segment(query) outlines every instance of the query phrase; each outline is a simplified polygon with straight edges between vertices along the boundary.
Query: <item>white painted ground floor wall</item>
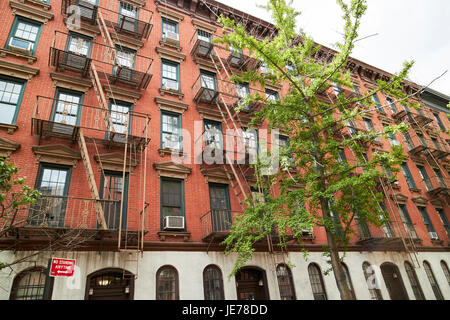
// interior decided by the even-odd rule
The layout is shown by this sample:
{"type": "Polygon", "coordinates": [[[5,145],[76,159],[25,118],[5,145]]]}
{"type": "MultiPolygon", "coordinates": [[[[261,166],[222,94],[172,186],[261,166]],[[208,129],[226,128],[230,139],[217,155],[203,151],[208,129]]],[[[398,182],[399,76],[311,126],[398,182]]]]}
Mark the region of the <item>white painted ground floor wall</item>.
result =
{"type": "MultiPolygon", "coordinates": [[[[76,259],[77,269],[77,275],[73,279],[56,278],[54,283],[52,300],[83,300],[85,296],[86,280],[87,276],[102,269],[109,268],[121,268],[138,275],[135,281],[134,300],[154,300],[156,296],[156,274],[159,268],[165,265],[169,265],[177,268],[179,279],[179,294],[181,300],[204,300],[203,281],[203,271],[205,267],[212,264],[218,266],[222,272],[224,283],[224,293],[227,300],[237,300],[236,283],[234,277],[228,277],[234,266],[234,256],[227,256],[219,252],[194,252],[150,251],[143,254],[138,263],[132,260],[136,257],[127,253],[100,252],[53,252],[50,257],[76,259]]],[[[303,253],[289,253],[288,259],[264,253],[256,253],[248,265],[265,269],[270,300],[280,300],[280,295],[275,270],[276,262],[290,262],[295,266],[291,268],[295,288],[297,300],[312,300],[313,296],[308,273],[308,265],[313,262],[319,265],[323,273],[328,267],[326,259],[320,252],[310,252],[306,262],[303,253]]],[[[409,258],[406,254],[394,252],[348,252],[344,261],[348,266],[357,299],[366,300],[371,298],[362,269],[363,262],[367,261],[372,265],[379,266],[386,262],[394,263],[399,268],[409,299],[414,300],[414,295],[403,263],[409,258]]],[[[440,263],[442,259],[450,266],[450,252],[422,252],[417,254],[421,267],[415,269],[426,300],[432,300],[436,299],[427,276],[423,267],[423,261],[429,261],[445,300],[450,300],[450,288],[440,263]]],[[[12,270],[7,268],[0,271],[0,301],[9,299],[10,292],[15,276],[23,270],[36,266],[46,267],[51,253],[41,253],[25,262],[15,265],[12,270]]],[[[333,272],[323,277],[328,300],[340,300],[333,272]]],[[[0,261],[6,263],[17,259],[29,254],[29,252],[0,252],[0,261]]],[[[375,268],[384,300],[390,299],[385,283],[379,269],[375,268]]]]}

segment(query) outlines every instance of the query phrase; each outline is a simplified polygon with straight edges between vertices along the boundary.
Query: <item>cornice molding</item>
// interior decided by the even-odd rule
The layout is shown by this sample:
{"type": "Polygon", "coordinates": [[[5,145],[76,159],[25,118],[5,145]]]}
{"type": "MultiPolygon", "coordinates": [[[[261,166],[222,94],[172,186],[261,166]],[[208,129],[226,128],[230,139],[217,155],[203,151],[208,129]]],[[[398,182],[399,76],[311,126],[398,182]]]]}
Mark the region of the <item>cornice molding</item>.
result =
{"type": "Polygon", "coordinates": [[[428,203],[429,200],[425,198],[420,196],[415,196],[417,197],[413,197],[412,200],[417,206],[422,206],[426,207],[428,203]]]}
{"type": "Polygon", "coordinates": [[[159,57],[165,59],[177,62],[181,64],[186,59],[186,55],[182,53],[175,51],[162,47],[156,47],[155,49],[158,54],[159,57]]]}
{"type": "Polygon", "coordinates": [[[217,26],[214,26],[206,22],[193,18],[191,20],[192,25],[197,29],[199,29],[210,33],[215,34],[217,30],[217,26]]]}
{"type": "Polygon", "coordinates": [[[5,158],[8,159],[11,157],[12,153],[13,153],[19,149],[20,149],[21,145],[20,143],[14,142],[4,138],[0,138],[0,156],[5,158]]]}
{"type": "Polygon", "coordinates": [[[47,22],[53,19],[54,18],[54,14],[49,12],[46,10],[41,9],[28,5],[24,3],[11,0],[9,0],[9,4],[12,10],[12,14],[14,15],[18,15],[47,24],[47,22]]]}
{"type": "Polygon", "coordinates": [[[1,59],[0,62],[0,74],[16,77],[21,79],[30,80],[40,72],[40,69],[38,68],[25,65],[3,59],[1,59]]]}
{"type": "Polygon", "coordinates": [[[159,110],[164,110],[182,114],[184,116],[184,112],[188,109],[189,105],[189,104],[174,100],[162,97],[157,96],[153,99],[157,105],[159,110]]]}
{"type": "Polygon", "coordinates": [[[21,3],[25,3],[26,2],[42,8],[47,11],[51,9],[51,5],[48,3],[44,3],[43,1],[37,0],[17,0],[21,3]]]}
{"type": "Polygon", "coordinates": [[[51,145],[33,146],[32,149],[33,152],[36,156],[36,163],[42,162],[46,162],[58,164],[68,165],[72,166],[76,168],[78,160],[81,160],[81,154],[80,152],[61,144],[53,144],[51,145]]]}
{"type": "Polygon", "coordinates": [[[106,95],[107,99],[112,98],[123,101],[129,102],[135,104],[136,104],[138,100],[142,98],[142,93],[139,91],[135,90],[127,89],[113,85],[107,85],[109,86],[104,85],[103,89],[106,95]]]}
{"type": "Polygon", "coordinates": [[[144,46],[144,42],[140,40],[136,39],[132,37],[128,37],[121,34],[119,34],[111,33],[111,37],[113,41],[115,44],[119,44],[128,48],[133,49],[137,51],[143,47],[144,46]]]}
{"type": "Polygon", "coordinates": [[[192,168],[170,161],[168,162],[155,163],[154,162],[153,167],[157,172],[158,176],[158,178],[165,177],[178,179],[187,180],[187,177],[191,174],[192,170],[192,168]]]}
{"type": "MultiPolygon", "coordinates": [[[[94,159],[97,163],[101,163],[102,168],[107,170],[114,171],[123,171],[124,165],[124,154],[117,152],[113,152],[115,153],[111,153],[96,155],[98,154],[94,155],[94,159]]],[[[129,158],[126,159],[125,172],[132,173],[137,166],[139,161],[135,160],[130,162],[129,158]]],[[[101,168],[98,169],[101,170],[101,168]]]]}
{"type": "Polygon", "coordinates": [[[156,7],[157,10],[161,17],[162,17],[175,21],[179,22],[178,23],[184,20],[184,15],[182,14],[180,14],[171,10],[168,10],[165,6],[157,4],[156,7]]]}
{"type": "Polygon", "coordinates": [[[75,29],[70,25],[67,24],[67,18],[62,19],[66,25],[66,26],[69,31],[73,31],[87,36],[95,39],[101,33],[99,28],[96,24],[95,26],[81,21],[79,29],[75,29]]]}
{"type": "Polygon", "coordinates": [[[221,167],[214,167],[216,168],[212,168],[202,169],[200,170],[203,175],[205,179],[206,184],[211,183],[230,184],[230,180],[229,180],[227,172],[221,167]]]}
{"type": "Polygon", "coordinates": [[[84,78],[71,76],[66,74],[55,72],[51,72],[50,77],[53,81],[53,87],[62,87],[64,88],[82,92],[87,93],[92,86],[92,82],[91,81],[84,78]]]}

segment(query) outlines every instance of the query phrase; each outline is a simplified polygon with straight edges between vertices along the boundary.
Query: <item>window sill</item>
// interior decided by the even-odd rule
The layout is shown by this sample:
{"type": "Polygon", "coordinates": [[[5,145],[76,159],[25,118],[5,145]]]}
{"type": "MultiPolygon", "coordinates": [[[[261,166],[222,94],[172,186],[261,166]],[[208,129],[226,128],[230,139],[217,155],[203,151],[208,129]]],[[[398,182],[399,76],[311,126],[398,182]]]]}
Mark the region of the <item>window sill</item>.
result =
{"type": "Polygon", "coordinates": [[[26,2],[37,6],[42,7],[42,9],[47,10],[47,11],[51,9],[51,5],[49,3],[45,3],[41,1],[35,0],[20,0],[18,1],[22,3],[26,2]]]}
{"type": "Polygon", "coordinates": [[[178,91],[168,89],[164,89],[160,88],[159,91],[159,92],[163,97],[166,93],[167,94],[171,95],[176,96],[181,100],[184,98],[184,94],[178,91]]]}
{"type": "Polygon", "coordinates": [[[158,148],[158,152],[160,156],[160,157],[164,157],[168,155],[172,155],[174,153],[178,155],[180,157],[184,159],[187,155],[187,153],[173,149],[167,148],[163,148],[165,149],[160,148],[159,150],[158,148]]]}
{"type": "Polygon", "coordinates": [[[410,188],[408,189],[412,192],[418,193],[422,193],[422,190],[417,188],[410,188]]]}
{"type": "Polygon", "coordinates": [[[16,125],[0,123],[0,130],[4,130],[7,131],[8,134],[12,135],[18,128],[18,126],[16,125]]]}
{"type": "Polygon", "coordinates": [[[186,232],[182,231],[178,232],[174,231],[161,231],[157,233],[160,240],[161,241],[165,241],[166,239],[166,237],[175,237],[173,238],[183,237],[183,241],[185,242],[189,241],[191,234],[190,232],[186,232]]]}
{"type": "Polygon", "coordinates": [[[175,49],[179,52],[181,52],[182,48],[180,45],[180,42],[175,40],[160,40],[159,45],[160,43],[161,47],[168,47],[174,49],[175,49]]]}
{"type": "Polygon", "coordinates": [[[17,58],[27,60],[28,64],[32,64],[37,61],[37,57],[29,55],[22,53],[17,52],[9,49],[3,48],[4,49],[0,49],[0,57],[12,56],[17,58]]]}
{"type": "Polygon", "coordinates": [[[443,245],[444,243],[444,241],[442,240],[438,240],[432,239],[431,242],[433,245],[443,245]]]}

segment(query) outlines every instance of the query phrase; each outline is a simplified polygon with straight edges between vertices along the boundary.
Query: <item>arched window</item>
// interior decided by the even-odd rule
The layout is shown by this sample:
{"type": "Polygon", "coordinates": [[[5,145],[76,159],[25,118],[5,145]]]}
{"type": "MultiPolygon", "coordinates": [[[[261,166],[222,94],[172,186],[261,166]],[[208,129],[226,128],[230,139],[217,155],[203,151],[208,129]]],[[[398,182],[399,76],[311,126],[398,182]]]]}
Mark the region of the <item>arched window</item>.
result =
{"type": "Polygon", "coordinates": [[[405,261],[404,265],[412,288],[415,296],[416,300],[425,300],[425,298],[423,293],[419,282],[415,271],[413,267],[409,262],[405,261]]]}
{"type": "Polygon", "coordinates": [[[320,268],[315,264],[311,263],[308,268],[308,271],[311,285],[315,301],[316,300],[327,300],[327,296],[325,290],[320,268]]]}
{"type": "Polygon", "coordinates": [[[378,283],[375,277],[375,271],[371,265],[367,262],[364,262],[362,266],[367,285],[368,286],[372,301],[373,300],[383,300],[383,299],[380,288],[379,289],[378,283]]]}
{"type": "Polygon", "coordinates": [[[178,300],[179,298],[178,278],[178,274],[177,270],[173,267],[169,266],[162,266],[158,271],[156,275],[156,300],[178,300]]]}
{"type": "Polygon", "coordinates": [[[432,287],[432,288],[437,300],[444,300],[440,289],[432,270],[430,264],[426,261],[424,261],[423,264],[428,278],[432,287]]]}
{"type": "Polygon", "coordinates": [[[280,292],[281,300],[296,300],[295,290],[293,282],[292,274],[290,269],[287,265],[283,264],[281,264],[277,266],[277,278],[280,292]]]}
{"type": "Polygon", "coordinates": [[[442,259],[440,263],[444,273],[450,287],[450,274],[449,269],[445,261],[443,260],[442,259]]]}
{"type": "Polygon", "coordinates": [[[356,299],[356,296],[354,290],[354,288],[351,279],[350,273],[348,268],[346,264],[344,263],[342,263],[342,265],[346,275],[346,280],[347,284],[350,289],[352,293],[353,299],[357,300],[356,299]]]}
{"type": "Polygon", "coordinates": [[[203,278],[204,292],[205,300],[224,300],[223,279],[221,270],[217,266],[211,265],[205,268],[203,272],[203,278]]]}
{"type": "MultiPolygon", "coordinates": [[[[44,300],[44,293],[47,269],[40,267],[36,267],[21,272],[15,277],[11,291],[10,300],[44,300]]],[[[53,278],[50,278],[49,297],[51,297],[51,292],[53,285],[53,278]]]]}

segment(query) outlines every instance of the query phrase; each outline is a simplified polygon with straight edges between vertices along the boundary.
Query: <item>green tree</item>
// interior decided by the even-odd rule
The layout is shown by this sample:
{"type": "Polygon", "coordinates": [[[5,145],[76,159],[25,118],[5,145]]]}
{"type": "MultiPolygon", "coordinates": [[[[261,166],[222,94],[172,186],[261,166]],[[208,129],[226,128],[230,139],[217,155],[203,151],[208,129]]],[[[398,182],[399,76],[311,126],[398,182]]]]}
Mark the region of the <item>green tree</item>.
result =
{"type": "Polygon", "coordinates": [[[24,223],[26,218],[19,214],[22,209],[31,204],[34,204],[41,196],[39,192],[25,185],[25,177],[18,177],[18,169],[13,163],[0,158],[0,238],[4,237],[11,229],[24,223]]]}
{"type": "Polygon", "coordinates": [[[262,101],[264,106],[254,115],[253,124],[266,119],[270,127],[289,134],[289,145],[280,152],[282,159],[292,159],[282,162],[285,168],[272,175],[262,175],[263,164],[256,165],[257,186],[264,194],[266,202],[248,197],[248,207],[243,214],[238,216],[230,234],[224,242],[227,254],[234,252],[238,253],[233,275],[237,272],[254,253],[254,244],[269,236],[275,228],[281,240],[278,246],[287,247],[288,235],[292,235],[301,242],[303,230],[316,226],[325,228],[327,239],[325,251],[331,267],[327,272],[333,271],[342,299],[352,299],[353,295],[348,285],[342,264],[350,234],[357,232],[350,226],[355,219],[380,227],[389,220],[389,215],[379,206],[384,196],[376,190],[377,181],[387,176],[383,167],[394,173],[391,179],[395,179],[399,166],[408,157],[403,154],[402,146],[393,145],[389,153],[375,152],[370,160],[364,158],[365,146],[375,139],[406,131],[408,127],[404,124],[390,125],[382,132],[362,131],[336,139],[336,135],[350,125],[348,120],[360,120],[363,114],[376,110],[371,96],[380,91],[412,107],[417,107],[402,90],[402,83],[414,62],[405,62],[402,69],[388,80],[378,80],[376,88],[363,95],[350,95],[343,89],[336,98],[326,100],[327,91],[333,85],[354,90],[347,64],[357,39],[360,22],[367,9],[366,0],[353,0],[348,4],[341,0],[337,0],[343,13],[344,29],[342,41],[336,44],[333,53],[319,58],[317,54],[321,48],[303,31],[296,32],[296,19],[300,13],[293,10],[292,1],[270,0],[265,7],[271,13],[276,31],[272,38],[259,39],[247,33],[244,26],[222,15],[218,20],[228,32],[217,42],[229,47],[248,50],[249,55],[263,62],[271,72],[262,74],[255,70],[249,70],[239,75],[233,75],[232,81],[265,84],[269,81],[275,84],[289,83],[289,93],[275,102],[257,94],[248,97],[246,103],[262,101]],[[354,157],[353,161],[342,161],[339,157],[341,148],[350,148],[354,157]]]}

